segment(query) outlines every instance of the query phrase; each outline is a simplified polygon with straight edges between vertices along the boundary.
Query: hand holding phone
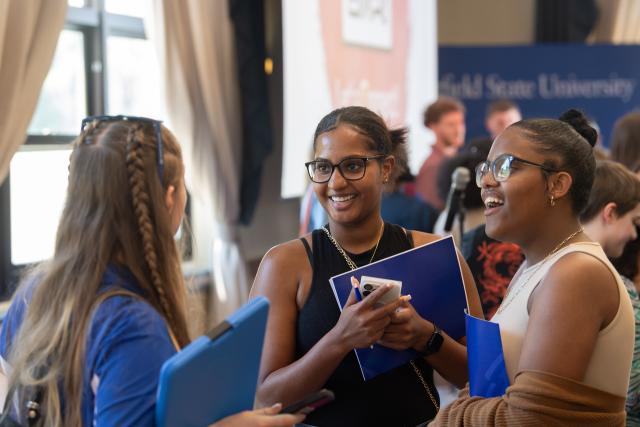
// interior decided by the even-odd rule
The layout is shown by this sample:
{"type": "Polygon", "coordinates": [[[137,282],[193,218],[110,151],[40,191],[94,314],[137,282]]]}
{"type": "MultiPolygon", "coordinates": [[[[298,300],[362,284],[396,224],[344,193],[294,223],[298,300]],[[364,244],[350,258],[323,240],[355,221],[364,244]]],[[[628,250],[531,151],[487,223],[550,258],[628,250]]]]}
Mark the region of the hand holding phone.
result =
{"type": "Polygon", "coordinates": [[[335,399],[334,393],[331,390],[323,389],[309,395],[302,399],[282,409],[281,413],[289,413],[293,414],[297,413],[308,414],[317,409],[331,402],[335,399]]]}
{"type": "Polygon", "coordinates": [[[360,280],[360,291],[363,297],[366,297],[380,287],[388,284],[393,287],[377,301],[376,306],[381,306],[397,300],[401,295],[402,281],[366,276],[362,276],[360,280]]]}

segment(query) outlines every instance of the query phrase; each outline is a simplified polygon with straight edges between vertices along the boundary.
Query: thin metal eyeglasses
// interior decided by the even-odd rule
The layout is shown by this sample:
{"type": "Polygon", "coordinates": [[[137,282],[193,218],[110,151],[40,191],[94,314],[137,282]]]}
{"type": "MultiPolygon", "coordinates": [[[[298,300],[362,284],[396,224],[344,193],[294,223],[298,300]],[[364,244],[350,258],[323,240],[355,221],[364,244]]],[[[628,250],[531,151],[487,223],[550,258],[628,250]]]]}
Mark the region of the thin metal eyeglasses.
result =
{"type": "Polygon", "coordinates": [[[156,134],[157,146],[156,144],[157,163],[157,167],[161,185],[163,184],[163,172],[164,166],[163,147],[163,143],[161,135],[161,127],[162,121],[144,117],[123,115],[98,115],[94,116],[88,116],[82,120],[81,128],[81,132],[85,130],[86,125],[95,121],[135,121],[145,123],[149,123],[153,125],[156,134]]]}
{"type": "Polygon", "coordinates": [[[512,163],[516,161],[522,163],[537,167],[548,172],[558,172],[558,170],[533,162],[520,158],[510,154],[502,154],[492,161],[486,160],[477,165],[475,170],[476,174],[476,185],[481,188],[482,186],[482,178],[490,171],[491,171],[495,180],[499,182],[504,182],[510,177],[512,170],[512,163]]]}
{"type": "Polygon", "coordinates": [[[387,154],[367,157],[349,157],[342,160],[336,164],[332,164],[329,160],[316,160],[305,163],[310,179],[316,183],[324,183],[329,181],[335,169],[337,168],[345,180],[354,181],[362,179],[365,175],[366,171],[366,165],[368,161],[381,159],[387,157],[387,154]]]}

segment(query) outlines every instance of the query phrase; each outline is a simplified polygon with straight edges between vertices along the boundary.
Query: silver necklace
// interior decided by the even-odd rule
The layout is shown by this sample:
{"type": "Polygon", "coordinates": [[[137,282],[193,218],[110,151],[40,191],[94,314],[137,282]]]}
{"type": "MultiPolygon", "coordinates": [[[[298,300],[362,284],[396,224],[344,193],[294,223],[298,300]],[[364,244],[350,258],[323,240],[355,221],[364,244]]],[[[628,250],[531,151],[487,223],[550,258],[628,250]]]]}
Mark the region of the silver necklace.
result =
{"type": "MultiPolygon", "coordinates": [[[[357,266],[342,247],[335,239],[326,227],[323,226],[322,229],[338,251],[343,257],[351,270],[358,268],[357,266]]],[[[384,222],[383,222],[379,236],[372,255],[368,263],[369,265],[373,261],[383,234],[384,232],[384,222]]]]}

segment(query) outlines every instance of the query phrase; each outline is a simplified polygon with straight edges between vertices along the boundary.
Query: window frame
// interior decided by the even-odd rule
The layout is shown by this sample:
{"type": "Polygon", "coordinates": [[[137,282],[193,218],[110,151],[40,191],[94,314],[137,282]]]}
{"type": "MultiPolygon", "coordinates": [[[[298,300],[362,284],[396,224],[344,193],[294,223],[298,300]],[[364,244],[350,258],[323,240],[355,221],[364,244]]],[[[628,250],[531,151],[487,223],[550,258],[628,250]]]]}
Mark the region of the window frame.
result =
{"type": "MultiPolygon", "coordinates": [[[[115,36],[138,39],[147,39],[143,18],[112,13],[106,10],[105,0],[87,0],[84,7],[68,6],[65,21],[64,30],[80,31],[83,35],[84,51],[84,65],[87,115],[103,115],[107,111],[108,99],[108,86],[107,37],[115,36]]],[[[6,178],[0,185],[0,256],[0,302],[10,299],[27,264],[17,265],[12,264],[11,243],[11,220],[10,189],[11,177],[9,172],[6,178]]],[[[28,134],[24,144],[29,146],[29,151],[47,150],[54,146],[69,145],[77,135],[52,134],[48,135],[28,134]]],[[[188,237],[186,253],[189,258],[192,250],[190,240],[188,237]]],[[[185,217],[189,217],[191,212],[185,212],[185,217]]]]}

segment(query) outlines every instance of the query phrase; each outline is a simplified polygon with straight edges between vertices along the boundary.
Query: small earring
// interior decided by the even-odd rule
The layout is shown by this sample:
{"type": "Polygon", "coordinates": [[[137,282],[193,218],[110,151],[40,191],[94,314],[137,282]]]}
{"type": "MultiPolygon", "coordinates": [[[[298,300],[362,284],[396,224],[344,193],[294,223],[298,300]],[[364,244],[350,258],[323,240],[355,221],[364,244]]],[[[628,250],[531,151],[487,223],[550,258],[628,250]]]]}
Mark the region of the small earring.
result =
{"type": "Polygon", "coordinates": [[[549,199],[550,206],[553,207],[556,205],[555,197],[552,194],[549,199]]]}
{"type": "Polygon", "coordinates": [[[386,176],[383,180],[384,185],[385,184],[388,183],[388,179],[386,176]]]}

